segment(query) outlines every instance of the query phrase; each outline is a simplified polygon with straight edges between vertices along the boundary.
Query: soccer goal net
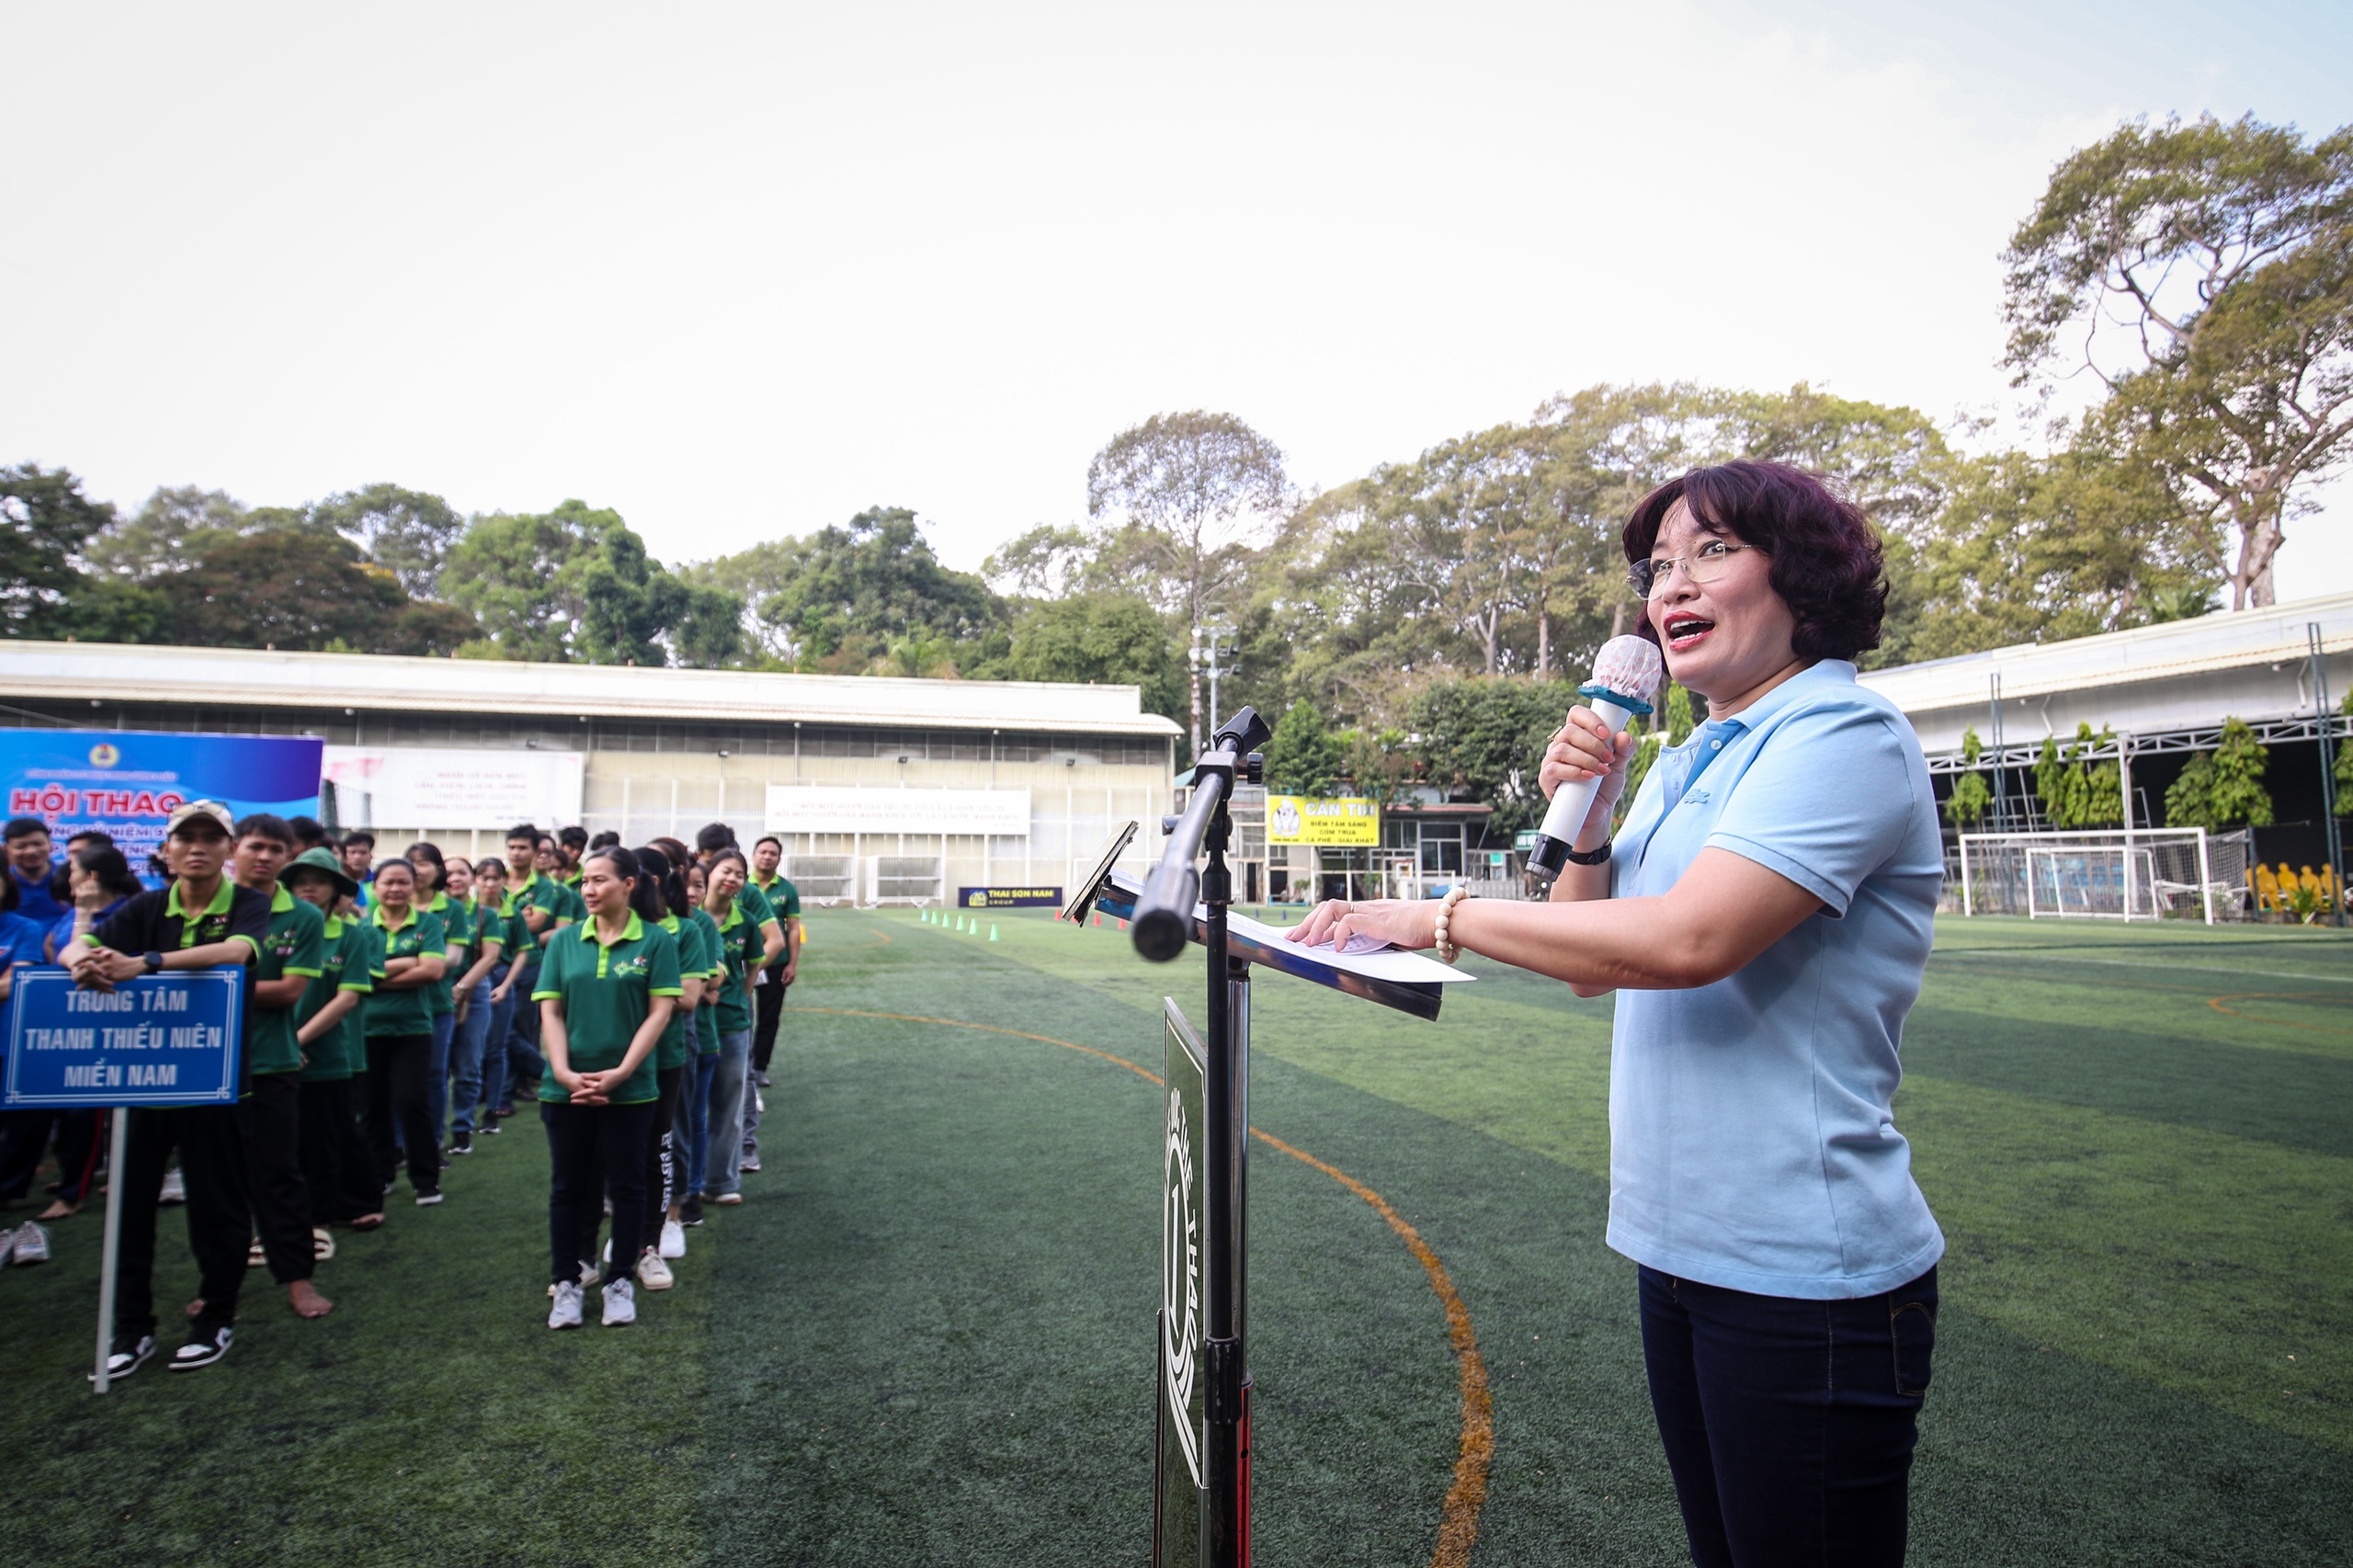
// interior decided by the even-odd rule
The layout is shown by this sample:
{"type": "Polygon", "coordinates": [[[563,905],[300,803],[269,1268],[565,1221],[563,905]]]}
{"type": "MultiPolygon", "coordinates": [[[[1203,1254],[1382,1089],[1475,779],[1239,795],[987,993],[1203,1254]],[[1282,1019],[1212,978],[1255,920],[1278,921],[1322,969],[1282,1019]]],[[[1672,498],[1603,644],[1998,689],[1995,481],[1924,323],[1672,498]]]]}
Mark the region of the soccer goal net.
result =
{"type": "Polygon", "coordinates": [[[2133,919],[2201,918],[2207,923],[2244,916],[2249,886],[2245,835],[2211,835],[2203,829],[2177,828],[2031,833],[1967,834],[1960,835],[1960,890],[1962,913],[2022,915],[2031,917],[2133,919]]]}

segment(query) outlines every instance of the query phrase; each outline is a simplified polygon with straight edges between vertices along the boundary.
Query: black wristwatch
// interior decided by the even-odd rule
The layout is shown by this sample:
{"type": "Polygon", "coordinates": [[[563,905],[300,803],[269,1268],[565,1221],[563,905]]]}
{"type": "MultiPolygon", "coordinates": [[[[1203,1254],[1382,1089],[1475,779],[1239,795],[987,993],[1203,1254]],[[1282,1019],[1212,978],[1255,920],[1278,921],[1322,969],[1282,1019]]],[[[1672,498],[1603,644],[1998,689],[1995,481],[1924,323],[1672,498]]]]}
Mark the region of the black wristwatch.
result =
{"type": "Polygon", "coordinates": [[[1612,842],[1606,840],[1602,846],[1591,852],[1579,852],[1572,848],[1565,853],[1567,862],[1582,866],[1597,866],[1607,862],[1610,858],[1612,851],[1612,842]]]}
{"type": "Polygon", "coordinates": [[[150,950],[144,954],[143,959],[145,972],[152,974],[161,971],[164,966],[164,957],[160,951],[150,950]]]}

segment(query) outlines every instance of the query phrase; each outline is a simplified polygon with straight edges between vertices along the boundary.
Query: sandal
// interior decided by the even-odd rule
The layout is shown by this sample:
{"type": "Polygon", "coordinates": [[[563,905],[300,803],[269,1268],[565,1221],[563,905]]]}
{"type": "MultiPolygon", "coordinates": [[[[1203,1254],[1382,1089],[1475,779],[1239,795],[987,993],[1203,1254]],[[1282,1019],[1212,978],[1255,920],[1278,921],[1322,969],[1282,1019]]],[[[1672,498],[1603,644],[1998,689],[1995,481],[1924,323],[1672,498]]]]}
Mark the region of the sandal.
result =
{"type": "Polygon", "coordinates": [[[262,1243],[256,1238],[250,1244],[247,1259],[248,1267],[264,1267],[267,1263],[267,1254],[262,1243]]]}
{"type": "Polygon", "coordinates": [[[380,1212],[357,1217],[348,1222],[355,1232],[367,1232],[381,1228],[385,1222],[385,1215],[380,1212]]]}
{"type": "Polygon", "coordinates": [[[314,1261],[327,1261],[335,1256],[335,1244],[328,1229],[321,1225],[313,1229],[314,1247],[314,1261]]]}

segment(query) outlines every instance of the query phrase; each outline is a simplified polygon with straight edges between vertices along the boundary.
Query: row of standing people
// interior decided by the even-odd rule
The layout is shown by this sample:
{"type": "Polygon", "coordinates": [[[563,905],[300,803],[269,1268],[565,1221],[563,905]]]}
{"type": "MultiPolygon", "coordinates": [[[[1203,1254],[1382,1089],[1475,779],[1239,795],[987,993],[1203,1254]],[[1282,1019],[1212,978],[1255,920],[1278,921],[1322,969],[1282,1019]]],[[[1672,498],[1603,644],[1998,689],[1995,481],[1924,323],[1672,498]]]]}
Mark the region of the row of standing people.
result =
{"type": "MultiPolygon", "coordinates": [[[[99,989],[138,973],[238,962],[250,981],[238,1104],[131,1113],[114,1368],[126,1376],[154,1353],[153,1237],[167,1162],[176,1154],[202,1280],[175,1369],[210,1365],[228,1350],[244,1266],[266,1264],[304,1318],[333,1310],[313,1282],[316,1264],[333,1254],[331,1224],[374,1231],[404,1170],[420,1207],[442,1201],[442,1172],[524,1094],[537,1096],[554,1157],[551,1227],[590,1257],[606,1203],[579,1196],[591,1184],[609,1199],[624,1267],[606,1267],[607,1322],[633,1319],[635,1284],[665,1288],[703,1199],[737,1203],[766,1072],[752,1069],[754,1020],[766,1055],[799,957],[798,895],[776,872],[781,846],[765,839],[748,859],[718,824],[699,834],[699,855],[673,841],[632,853],[521,826],[508,835],[509,859],[470,862],[426,843],[369,867],[372,837],[358,832],[333,845],[314,824],[256,814],[234,823],[217,802],[193,802],[172,816],[160,857],[169,884],[145,893],[108,844],[75,842],[62,872],[72,908],[41,948],[99,989]],[[579,1131],[599,1109],[649,1103],[642,1163],[581,1165],[579,1131]],[[600,1056],[632,1007],[662,1017],[643,1085],[632,1062],[600,1056]],[[675,964],[679,983],[653,986],[675,964]],[[631,940],[648,950],[614,960],[631,940]]],[[[46,1124],[28,1140],[18,1117],[0,1144],[58,1142],[66,1214],[89,1187],[95,1158],[76,1167],[72,1129],[46,1124]]],[[[11,857],[10,902],[27,874],[11,857]]]]}

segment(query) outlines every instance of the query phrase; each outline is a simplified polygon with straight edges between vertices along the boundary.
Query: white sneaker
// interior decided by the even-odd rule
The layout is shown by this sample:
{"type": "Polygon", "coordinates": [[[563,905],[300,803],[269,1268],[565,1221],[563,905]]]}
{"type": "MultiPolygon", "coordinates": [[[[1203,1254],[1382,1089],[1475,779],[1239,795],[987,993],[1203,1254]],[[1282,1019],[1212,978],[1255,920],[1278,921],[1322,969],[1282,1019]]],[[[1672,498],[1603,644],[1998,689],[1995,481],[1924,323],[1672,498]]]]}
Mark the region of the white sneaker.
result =
{"type": "Polygon", "coordinates": [[[49,1232],[38,1222],[27,1221],[14,1236],[13,1262],[22,1267],[47,1263],[51,1258],[49,1232]]]}
{"type": "Polygon", "coordinates": [[[687,1248],[683,1224],[676,1221],[665,1219],[661,1228],[658,1249],[659,1255],[663,1259],[677,1259],[686,1256],[687,1248]]]}
{"type": "Polygon", "coordinates": [[[633,1285],[628,1278],[615,1279],[602,1288],[604,1304],[602,1321],[603,1326],[617,1326],[633,1324],[636,1319],[633,1285]]]}
{"type": "Polygon", "coordinates": [[[642,1253],[636,1272],[638,1281],[650,1290],[664,1290],[672,1288],[675,1282],[674,1275],[656,1249],[648,1247],[642,1253]]]}
{"type": "Polygon", "coordinates": [[[186,1203],[186,1191],[184,1176],[179,1168],[174,1167],[165,1171],[156,1201],[161,1205],[176,1205],[186,1203]]]}
{"type": "MultiPolygon", "coordinates": [[[[579,1287],[583,1291],[597,1283],[599,1276],[596,1266],[584,1261],[580,1266],[579,1287]]],[[[555,1296],[559,1287],[551,1283],[546,1292],[551,1299],[555,1296]]]]}
{"type": "Polygon", "coordinates": [[[575,1282],[563,1281],[551,1286],[553,1303],[548,1320],[549,1328],[558,1330],[578,1326],[583,1323],[583,1288],[575,1282]]]}

